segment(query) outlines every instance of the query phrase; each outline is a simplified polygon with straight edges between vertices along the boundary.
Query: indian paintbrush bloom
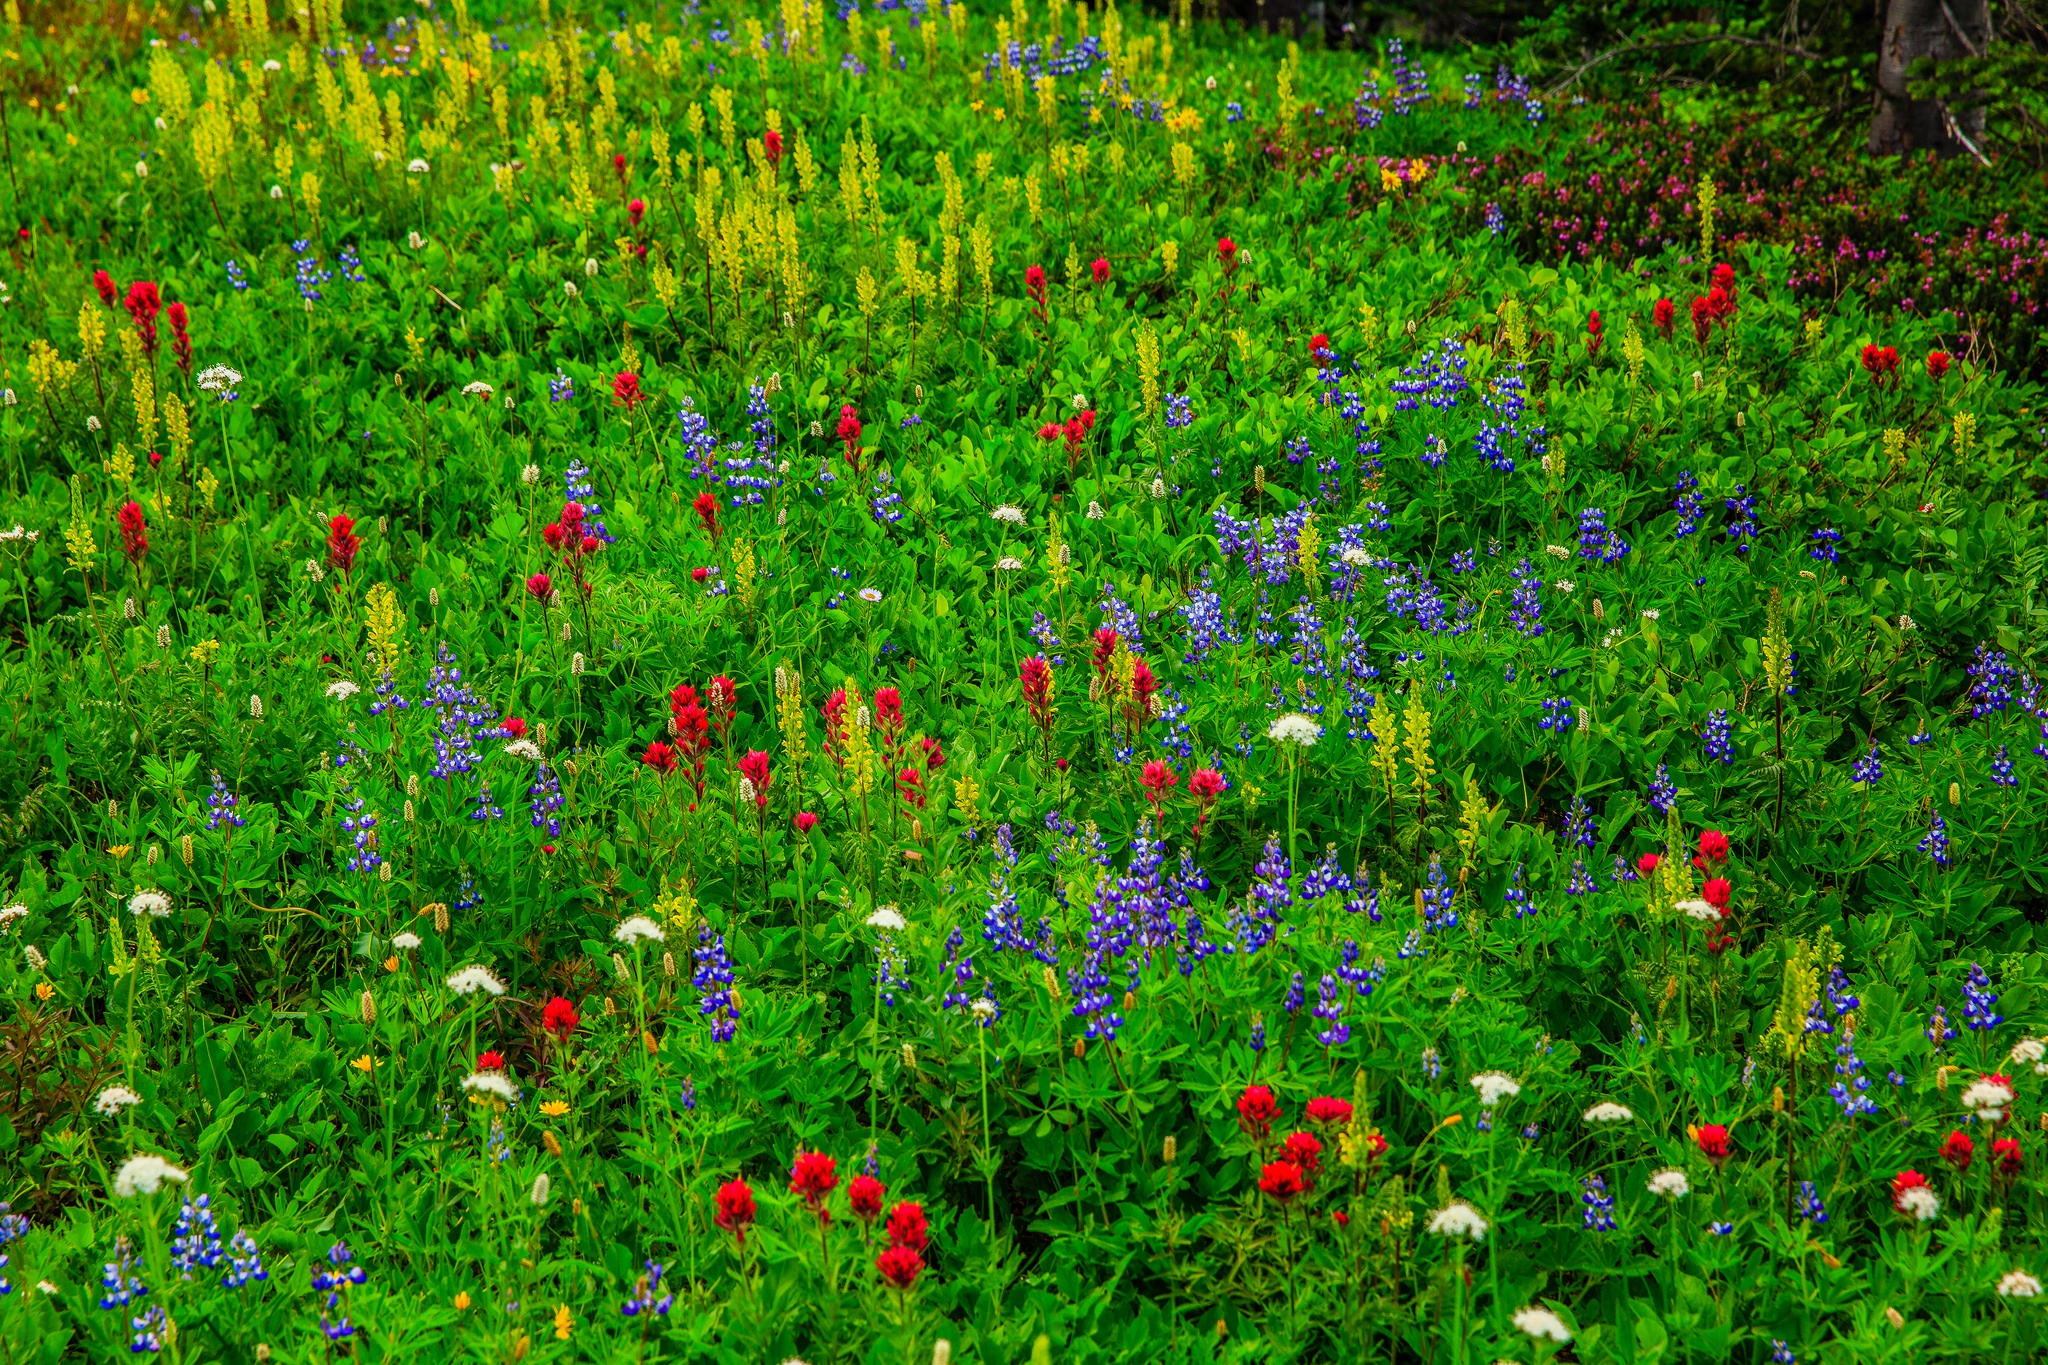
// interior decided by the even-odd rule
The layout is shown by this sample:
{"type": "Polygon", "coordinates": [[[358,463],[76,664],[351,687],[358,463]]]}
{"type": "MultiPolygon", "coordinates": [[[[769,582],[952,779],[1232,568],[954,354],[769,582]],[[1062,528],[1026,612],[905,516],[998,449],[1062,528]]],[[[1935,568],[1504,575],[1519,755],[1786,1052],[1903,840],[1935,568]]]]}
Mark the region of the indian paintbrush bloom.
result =
{"type": "Polygon", "coordinates": [[[327,558],[330,566],[347,574],[351,569],[362,544],[361,538],[354,534],[355,520],[345,514],[337,513],[330,520],[327,541],[327,558]]]}
{"type": "Polygon", "coordinates": [[[821,1223],[829,1221],[829,1212],[824,1205],[838,1182],[836,1159],[824,1153],[799,1151],[794,1163],[790,1191],[802,1197],[821,1223]]]}
{"type": "Polygon", "coordinates": [[[123,504],[118,511],[117,522],[123,551],[132,566],[139,567],[147,553],[149,546],[146,523],[140,505],[132,499],[123,504]]]}
{"type": "Polygon", "coordinates": [[[736,1244],[743,1246],[746,1229],[755,1221],[757,1212],[754,1193],[743,1178],[737,1178],[721,1185],[716,1192],[714,1221],[717,1227],[735,1234],[736,1244]]]}
{"type": "Polygon", "coordinates": [[[1258,1184],[1260,1191],[1285,1206],[1304,1193],[1307,1187],[1304,1170],[1294,1162],[1284,1159],[1264,1164],[1258,1184]]]}
{"type": "Polygon", "coordinates": [[[1971,1138],[1960,1130],[1953,1130],[1943,1141],[1939,1149],[1939,1156],[1960,1173],[1967,1171],[1973,1161],[1975,1148],[1971,1138]]]}
{"type": "Polygon", "coordinates": [[[1272,1123],[1279,1115],[1279,1108],[1271,1089],[1262,1085],[1248,1085],[1236,1103],[1241,1130],[1256,1140],[1262,1141],[1268,1136],[1272,1123]]]}
{"type": "Polygon", "coordinates": [[[1717,1124],[1699,1126],[1694,1132],[1694,1142],[1701,1154],[1718,1170],[1731,1158],[1730,1130],[1725,1126],[1717,1124]]]}
{"type": "Polygon", "coordinates": [[[572,1036],[581,1021],[573,1003],[560,995],[550,999],[544,1008],[542,1018],[542,1027],[545,1032],[560,1041],[565,1041],[572,1036]]]}

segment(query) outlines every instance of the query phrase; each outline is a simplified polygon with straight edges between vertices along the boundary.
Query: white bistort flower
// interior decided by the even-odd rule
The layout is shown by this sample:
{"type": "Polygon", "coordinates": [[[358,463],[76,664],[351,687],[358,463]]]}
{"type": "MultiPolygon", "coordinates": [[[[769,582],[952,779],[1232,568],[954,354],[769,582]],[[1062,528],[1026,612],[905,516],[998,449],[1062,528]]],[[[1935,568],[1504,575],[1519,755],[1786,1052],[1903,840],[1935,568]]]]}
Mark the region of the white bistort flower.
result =
{"type": "Polygon", "coordinates": [[[1690,1192],[1689,1178],[1684,1170],[1674,1167],[1667,1167],[1652,1174],[1647,1183],[1650,1194],[1661,1197],[1675,1199],[1687,1196],[1690,1192]]]}
{"type": "Polygon", "coordinates": [[[530,1194],[530,1200],[536,1207],[544,1207],[548,1201],[550,1194],[551,1183],[549,1175],[544,1171],[536,1175],[530,1194]]]}
{"type": "Polygon", "coordinates": [[[1477,1092],[1481,1105],[1489,1109],[1498,1106],[1503,1100],[1517,1096],[1521,1088],[1518,1081],[1506,1073],[1498,1071],[1486,1071],[1470,1077],[1470,1083],[1477,1092]]]}
{"type": "Polygon", "coordinates": [[[1275,719],[1268,728],[1268,737],[1275,742],[1303,747],[1312,747],[1322,735],[1322,727],[1307,716],[1296,712],[1289,712],[1275,719]]]}
{"type": "Polygon", "coordinates": [[[132,897],[129,903],[129,911],[136,916],[148,915],[155,918],[168,917],[172,910],[172,901],[168,895],[159,890],[145,890],[132,897]]]}
{"type": "Polygon", "coordinates": [[[1634,1116],[1632,1110],[1625,1106],[1614,1102],[1604,1101],[1589,1108],[1582,1116],[1584,1121],[1590,1124],[1601,1124],[1623,1122],[1632,1120],[1634,1116]]]}
{"type": "Polygon", "coordinates": [[[2024,1271],[2015,1269],[2002,1277],[1997,1286],[1999,1296],[2010,1297],[2031,1298],[2039,1295],[2042,1291],[2042,1284],[2039,1279],[2024,1271]]]}
{"type": "Polygon", "coordinates": [[[628,946],[641,941],[662,941],[665,937],[662,928],[649,918],[642,915],[633,915],[620,922],[612,935],[617,942],[628,946]]]}
{"type": "Polygon", "coordinates": [[[1513,1318],[1515,1326],[1532,1337],[1562,1344],[1571,1340],[1571,1333],[1559,1316],[1550,1310],[1534,1307],[1529,1307],[1517,1312],[1513,1318]]]}
{"type": "Polygon", "coordinates": [[[502,1071],[476,1072],[464,1078],[462,1088],[467,1091],[489,1095],[510,1104],[519,1100],[519,1090],[515,1083],[502,1071]]]}
{"type": "Polygon", "coordinates": [[[1018,571],[1024,568],[1023,562],[1015,556],[1006,555],[998,559],[993,567],[999,571],[1018,571]]]}
{"type": "Polygon", "coordinates": [[[423,158],[414,158],[407,165],[408,172],[412,174],[424,174],[429,172],[430,168],[429,163],[423,158]]]}
{"type": "Polygon", "coordinates": [[[134,1090],[122,1085],[112,1085],[103,1090],[94,1101],[94,1109],[103,1116],[114,1117],[127,1108],[140,1104],[143,1100],[134,1090]]]}
{"type": "Polygon", "coordinates": [[[187,1179],[188,1172],[155,1155],[139,1155],[129,1159],[115,1175],[114,1192],[118,1197],[132,1197],[138,1194],[154,1194],[165,1181],[182,1182],[187,1179]]]}
{"type": "Polygon", "coordinates": [[[2000,1077],[1983,1076],[1962,1091],[1961,1104],[1982,1122],[1995,1123],[2003,1121],[2015,1098],[2011,1086],[2000,1077]]]}
{"type": "Polygon", "coordinates": [[[1488,1229],[1488,1223],[1474,1207],[1462,1200],[1455,1200],[1432,1216],[1427,1229],[1432,1233],[1448,1238],[1482,1241],[1488,1229]]]}
{"type": "Polygon", "coordinates": [[[494,997],[505,994],[506,986],[487,968],[479,964],[462,969],[450,975],[445,982],[455,994],[467,996],[481,989],[494,997]]]}

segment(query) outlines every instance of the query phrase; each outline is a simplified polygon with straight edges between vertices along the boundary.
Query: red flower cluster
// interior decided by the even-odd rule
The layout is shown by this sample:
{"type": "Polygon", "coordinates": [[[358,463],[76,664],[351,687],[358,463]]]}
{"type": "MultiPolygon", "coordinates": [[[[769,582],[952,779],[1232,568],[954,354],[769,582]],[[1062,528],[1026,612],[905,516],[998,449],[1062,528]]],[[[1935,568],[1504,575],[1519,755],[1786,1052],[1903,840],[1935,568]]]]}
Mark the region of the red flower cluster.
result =
{"type": "Polygon", "coordinates": [[[1306,1115],[1310,1122],[1326,1127],[1338,1127],[1349,1123],[1355,1111],[1351,1102],[1335,1097],[1322,1096],[1311,1099],[1306,1110],[1306,1115]]]}
{"type": "Polygon", "coordinates": [[[1952,356],[1943,350],[1929,351],[1925,362],[1926,372],[1931,379],[1939,380],[1945,376],[1952,363],[1952,356]]]}
{"type": "Polygon", "coordinates": [[[1695,1132],[1695,1143],[1702,1156],[1718,1170],[1729,1160],[1732,1154],[1729,1129],[1725,1125],[1713,1124],[1699,1127],[1695,1132]]]}
{"type": "Polygon", "coordinates": [[[1637,867],[1640,875],[1646,877],[1654,873],[1661,864],[1661,856],[1655,853],[1645,853],[1638,861],[1637,867]]]}
{"type": "Polygon", "coordinates": [[[1698,852],[1693,861],[1694,868],[1705,870],[1710,867],[1717,867],[1729,859],[1731,846],[1726,834],[1718,830],[1709,829],[1702,832],[1699,838],[1698,852]]]}
{"type": "Polygon", "coordinates": [[[1330,354],[1330,343],[1328,335],[1323,333],[1317,333],[1310,338],[1309,347],[1312,357],[1321,360],[1330,354]]]}
{"type": "Polygon", "coordinates": [[[1270,1088],[1262,1085],[1247,1085],[1237,1102],[1240,1129],[1254,1139],[1262,1142],[1269,1134],[1272,1124],[1279,1114],[1279,1106],[1270,1088]]]}
{"type": "Polygon", "coordinates": [[[764,133],[762,141],[764,156],[771,166],[778,165],[784,149],[784,143],[781,134],[776,129],[769,129],[764,133]]]}
{"type": "Polygon", "coordinates": [[[1162,804],[1165,797],[1179,781],[1178,777],[1163,760],[1150,760],[1144,766],[1142,772],[1142,783],[1145,789],[1145,796],[1152,806],[1156,817],[1163,816],[1162,804]]]}
{"type": "Polygon", "coordinates": [[[1306,1192],[1308,1184],[1305,1172],[1295,1163],[1285,1159],[1263,1164],[1258,1186],[1262,1193],[1274,1199],[1284,1207],[1306,1192]]]}
{"type": "Polygon", "coordinates": [[[884,1227],[890,1243],[878,1256],[876,1262],[877,1271],[885,1281],[901,1293],[913,1286],[926,1267],[922,1254],[928,1243],[928,1221],[920,1204],[904,1200],[891,1210],[884,1227]]]}
{"type": "Polygon", "coordinates": [[[351,569],[362,544],[361,538],[354,534],[355,519],[338,512],[331,518],[326,544],[329,565],[347,574],[351,569]]]}
{"type": "Polygon", "coordinates": [[[1944,1139],[1939,1150],[1940,1157],[1960,1173],[1967,1171],[1973,1161],[1975,1148],[1971,1138],[1960,1130],[1954,1130],[1944,1139]]]}
{"type": "Polygon", "coordinates": [[[1219,239],[1217,250],[1219,259],[1226,277],[1233,275],[1238,267],[1238,247],[1230,237],[1226,236],[1219,239]]]}
{"type": "Polygon", "coordinates": [[[189,313],[183,302],[173,302],[167,308],[166,317],[172,329],[174,359],[179,368],[189,375],[191,369],[192,351],[189,329],[189,313]]]}
{"type": "Polygon", "coordinates": [[[1086,439],[1092,428],[1096,416],[1093,409],[1080,412],[1062,424],[1058,422],[1048,422],[1040,427],[1037,434],[1040,440],[1049,443],[1064,439],[1066,452],[1071,467],[1085,448],[1086,439]]]}
{"type": "Polygon", "coordinates": [[[1053,711],[1054,686],[1050,665],[1042,653],[1025,658],[1020,669],[1020,681],[1029,716],[1033,724],[1039,727],[1049,745],[1053,711]]]}
{"type": "Polygon", "coordinates": [[[508,716],[500,723],[499,730],[508,737],[516,740],[522,738],[526,735],[528,728],[527,722],[521,718],[514,716],[508,716]]]}
{"type": "Polygon", "coordinates": [[[826,1153],[799,1151],[794,1164],[790,1189],[792,1193],[801,1196],[822,1225],[830,1221],[826,1202],[837,1184],[836,1159],[826,1153]]]}
{"type": "Polygon", "coordinates": [[[800,811],[794,818],[794,823],[799,833],[808,834],[819,822],[819,818],[815,813],[807,811],[800,811]]]}
{"type": "Polygon", "coordinates": [[[737,1244],[743,1246],[746,1228],[756,1220],[757,1210],[754,1193],[742,1177],[720,1185],[715,1195],[715,1224],[720,1228],[734,1233],[737,1244]]]}
{"type": "Polygon", "coordinates": [[[1026,292],[1032,302],[1032,310],[1035,317],[1042,322],[1046,320],[1047,298],[1047,285],[1046,274],[1042,267],[1034,264],[1028,267],[1025,273],[1026,292]]]}
{"type": "Polygon", "coordinates": [[[645,214],[646,205],[644,200],[636,197],[630,200],[627,205],[630,226],[638,228],[645,214]]]}
{"type": "Polygon", "coordinates": [[[481,1072],[494,1072],[503,1071],[506,1066],[505,1060],[502,1055],[494,1050],[486,1050],[479,1055],[477,1061],[477,1070],[481,1072]]]}
{"type": "Polygon", "coordinates": [[[666,776],[674,773],[678,765],[674,748],[663,740],[652,741],[641,759],[643,764],[661,776],[666,776]]]}
{"type": "Polygon", "coordinates": [[[1652,316],[1653,324],[1667,341],[1672,337],[1675,319],[1675,304],[1668,298],[1660,298],[1654,306],[1652,316]]]}
{"type": "Polygon", "coordinates": [[[1190,776],[1187,790],[1189,797],[1197,803],[1198,813],[1192,834],[1198,843],[1211,810],[1229,784],[1218,770],[1211,768],[1199,768],[1190,776]]]}
{"type": "Polygon", "coordinates": [[[1601,315],[1597,310],[1593,310],[1589,316],[1587,329],[1588,333],[1587,349],[1589,355],[1598,356],[1604,339],[1603,326],[1601,315]]]}
{"type": "Polygon", "coordinates": [[[754,800],[758,811],[764,812],[769,800],[768,794],[772,779],[769,753],[761,750],[750,750],[739,760],[738,767],[740,774],[750,782],[754,790],[754,800]]]}
{"type": "Polygon", "coordinates": [[[840,418],[835,429],[836,437],[843,442],[844,460],[858,472],[860,467],[861,439],[863,428],[854,405],[847,404],[842,406],[840,418]]]}
{"type": "Polygon", "coordinates": [[[1706,343],[1712,326],[1728,327],[1737,310],[1733,268],[1724,263],[1715,267],[1712,286],[1707,294],[1695,297],[1690,305],[1696,339],[1701,345],[1706,343]]]}
{"type": "Polygon", "coordinates": [[[863,1173],[854,1177],[848,1184],[849,1203],[854,1214],[864,1222],[870,1224],[880,1215],[885,1191],[883,1183],[873,1176],[863,1173]]]}
{"type": "Polygon", "coordinates": [[[1119,638],[1117,632],[1106,624],[1097,628],[1092,635],[1094,646],[1091,659],[1096,671],[1098,682],[1106,687],[1108,666],[1114,655],[1119,638]]]}
{"type": "Polygon", "coordinates": [[[1323,1142],[1309,1132],[1297,1131],[1289,1136],[1282,1145],[1281,1158],[1296,1165],[1302,1172],[1306,1184],[1312,1189],[1315,1176],[1319,1173],[1323,1142]]]}
{"type": "Polygon", "coordinates": [[[135,281],[130,284],[125,301],[127,310],[141,340],[146,354],[153,357],[157,347],[156,317],[162,310],[161,296],[157,284],[149,281],[135,281]]]}
{"type": "Polygon", "coordinates": [[[149,545],[146,525],[142,511],[137,501],[129,500],[122,505],[117,514],[118,527],[123,551],[133,567],[140,567],[149,545]]]}
{"type": "Polygon", "coordinates": [[[1091,264],[1091,273],[1094,285],[1100,286],[1108,282],[1111,272],[1110,264],[1106,258],[1098,257],[1091,264]]]}
{"type": "Polygon", "coordinates": [[[692,505],[700,520],[701,525],[715,545],[720,537],[722,529],[718,519],[719,508],[716,496],[707,490],[696,495],[692,505]]]}
{"type": "Polygon", "coordinates": [[[647,398],[641,388],[640,377],[633,371],[621,371],[615,375],[612,385],[613,401],[616,406],[623,406],[630,415],[647,398]]]}
{"type": "Polygon", "coordinates": [[[1993,1158],[1998,1175],[2009,1178],[2019,1175],[2023,1167],[2023,1152],[2019,1139],[2012,1137],[1995,1139],[1992,1145],[1993,1158]]]}
{"type": "Polygon", "coordinates": [[[1887,383],[1895,377],[1900,365],[1900,356],[1895,347],[1869,344],[1862,349],[1861,365],[1876,383],[1887,383]]]}
{"type": "Polygon", "coordinates": [[[1928,1180],[1917,1171],[1909,1168],[1898,1172],[1890,1183],[1894,1207],[1901,1213],[1908,1212],[1904,1202],[1904,1196],[1909,1190],[1928,1187],[1928,1180]]]}
{"type": "Polygon", "coordinates": [[[549,602],[553,593],[552,579],[544,572],[537,572],[529,577],[525,583],[526,593],[545,604],[549,602]]]}
{"type": "Polygon", "coordinates": [[[622,186],[627,182],[629,165],[628,160],[624,153],[616,153],[613,158],[613,168],[616,176],[622,186]]]}
{"type": "Polygon", "coordinates": [[[573,1003],[563,997],[557,996],[549,1000],[543,1010],[542,1025],[544,1032],[560,1041],[566,1042],[573,1034],[580,1023],[580,1017],[573,1003]]]}
{"type": "Polygon", "coordinates": [[[105,269],[96,270],[93,276],[93,284],[103,305],[111,310],[120,303],[120,292],[117,283],[105,269]]]}
{"type": "Polygon", "coordinates": [[[581,583],[581,563],[584,557],[594,553],[602,543],[593,535],[589,534],[584,525],[585,511],[579,502],[566,502],[558,519],[543,528],[543,540],[551,548],[559,552],[581,583]]]}

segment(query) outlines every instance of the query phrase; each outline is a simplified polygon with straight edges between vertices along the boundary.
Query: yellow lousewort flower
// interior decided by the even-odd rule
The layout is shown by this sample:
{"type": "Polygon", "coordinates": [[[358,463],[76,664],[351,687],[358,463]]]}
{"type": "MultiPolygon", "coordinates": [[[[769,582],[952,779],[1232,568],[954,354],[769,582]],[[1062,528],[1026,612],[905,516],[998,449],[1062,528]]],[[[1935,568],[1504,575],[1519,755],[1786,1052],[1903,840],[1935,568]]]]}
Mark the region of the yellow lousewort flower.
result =
{"type": "Polygon", "coordinates": [[[1958,459],[1968,460],[1974,448],[1975,416],[1969,413],[1956,413],[1953,419],[1953,437],[1958,459]]]}
{"type": "Polygon", "coordinates": [[[125,486],[132,480],[136,466],[134,456],[125,443],[117,442],[112,456],[105,464],[106,471],[116,485],[125,486]]]}
{"type": "Polygon", "coordinates": [[[401,659],[397,644],[399,632],[399,614],[395,591],[388,583],[376,583],[366,593],[366,632],[370,650],[375,656],[380,671],[395,676],[401,659]]]}
{"type": "Polygon", "coordinates": [[[1430,754],[1431,716],[1423,700],[1419,682],[1411,682],[1407,706],[1404,713],[1405,741],[1412,770],[1412,784],[1419,796],[1425,797],[1434,774],[1434,765],[1430,754]]]}
{"type": "Polygon", "coordinates": [[[1792,684],[1789,643],[1785,626],[1785,615],[1781,590],[1774,587],[1770,594],[1765,634],[1761,643],[1761,659],[1767,682],[1773,695],[1786,695],[1792,684]]]}
{"type": "Polygon", "coordinates": [[[1179,244],[1171,239],[1159,244],[1164,272],[1169,280],[1176,278],[1180,251],[1179,244]]]}
{"type": "Polygon", "coordinates": [[[83,354],[89,359],[96,358],[104,351],[106,336],[104,310],[91,299],[81,303],[77,328],[83,354]]]}
{"type": "Polygon", "coordinates": [[[1710,260],[1714,253],[1716,234],[1716,221],[1718,190],[1710,176],[1703,174],[1698,185],[1697,196],[1701,230],[1701,256],[1703,260],[1710,260]]]}
{"type": "Polygon", "coordinates": [[[302,174],[300,181],[300,197],[302,205],[310,218],[318,220],[320,208],[320,177],[314,173],[309,171],[302,174]]]}

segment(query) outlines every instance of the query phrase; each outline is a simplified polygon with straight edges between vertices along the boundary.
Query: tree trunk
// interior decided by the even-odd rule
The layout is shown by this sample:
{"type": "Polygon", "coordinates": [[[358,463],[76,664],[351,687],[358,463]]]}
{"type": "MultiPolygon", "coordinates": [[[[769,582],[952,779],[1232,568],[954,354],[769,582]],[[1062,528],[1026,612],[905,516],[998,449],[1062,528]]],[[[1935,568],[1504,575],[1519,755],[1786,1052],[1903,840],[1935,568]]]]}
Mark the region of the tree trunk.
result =
{"type": "Polygon", "coordinates": [[[1907,82],[1913,62],[1925,58],[1938,63],[1986,55],[1992,36],[1987,0],[1887,0],[1878,61],[1878,104],[1869,133],[1869,150],[1881,156],[1931,150],[1942,157],[1965,153],[1982,157],[1984,114],[1980,107],[1953,112],[1941,99],[1911,99],[1907,82]]]}

